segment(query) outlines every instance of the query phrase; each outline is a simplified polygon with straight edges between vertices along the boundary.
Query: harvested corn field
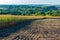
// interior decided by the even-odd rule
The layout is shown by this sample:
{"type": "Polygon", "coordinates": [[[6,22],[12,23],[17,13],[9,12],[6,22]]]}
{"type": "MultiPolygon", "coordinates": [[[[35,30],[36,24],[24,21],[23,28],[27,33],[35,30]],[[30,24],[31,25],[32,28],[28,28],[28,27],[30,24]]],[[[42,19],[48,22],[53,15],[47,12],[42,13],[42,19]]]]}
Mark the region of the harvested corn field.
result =
{"type": "Polygon", "coordinates": [[[4,34],[4,32],[2,32],[2,30],[0,30],[0,32],[1,32],[0,34],[0,37],[1,37],[0,40],[3,40],[4,39],[4,40],[60,40],[60,19],[39,19],[39,20],[34,20],[34,21],[27,21],[27,22],[23,22],[22,24],[16,25],[17,27],[12,29],[11,28],[5,28],[5,29],[3,29],[3,31],[5,31],[5,34],[4,34]],[[3,33],[3,36],[6,34],[6,35],[9,34],[9,35],[2,38],[2,36],[1,36],[2,34],[1,33],[3,33]],[[18,26],[20,25],[20,27],[23,27],[16,31],[16,29],[18,29],[19,27],[18,26]],[[15,32],[14,33],[11,33],[11,31],[15,30],[15,32]],[[22,24],[25,26],[22,26],[22,24]],[[25,24],[25,25],[24,24],[25,24]],[[11,29],[11,30],[10,29],[11,29]],[[10,32],[9,32],[10,31],[10,32]],[[10,34],[9,34],[10,33],[10,34]]]}

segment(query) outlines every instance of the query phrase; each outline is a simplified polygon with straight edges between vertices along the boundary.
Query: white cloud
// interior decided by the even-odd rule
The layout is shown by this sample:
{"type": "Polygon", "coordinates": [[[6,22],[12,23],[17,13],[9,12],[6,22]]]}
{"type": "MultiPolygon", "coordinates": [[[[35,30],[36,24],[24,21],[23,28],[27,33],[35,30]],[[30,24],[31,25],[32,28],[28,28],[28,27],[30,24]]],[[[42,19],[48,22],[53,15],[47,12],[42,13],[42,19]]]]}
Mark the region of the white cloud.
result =
{"type": "Polygon", "coordinates": [[[56,1],[58,0],[1,0],[0,3],[1,4],[60,4],[60,0],[56,1]]]}

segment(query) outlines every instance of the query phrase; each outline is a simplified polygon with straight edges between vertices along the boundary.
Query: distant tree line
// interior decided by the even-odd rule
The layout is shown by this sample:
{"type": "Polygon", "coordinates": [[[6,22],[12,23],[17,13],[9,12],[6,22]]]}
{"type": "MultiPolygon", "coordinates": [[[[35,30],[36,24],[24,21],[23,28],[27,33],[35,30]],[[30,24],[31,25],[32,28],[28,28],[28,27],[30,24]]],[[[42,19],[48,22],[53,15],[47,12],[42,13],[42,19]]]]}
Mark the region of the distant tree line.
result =
{"type": "Polygon", "coordinates": [[[12,8],[8,7],[5,9],[0,9],[0,14],[7,14],[16,15],[20,15],[24,16],[28,15],[28,16],[32,15],[39,16],[48,16],[46,15],[51,16],[60,16],[60,11],[59,7],[51,6],[46,6],[40,7],[42,6],[38,6],[34,7],[36,6],[30,7],[32,6],[26,7],[28,6],[24,7],[26,6],[22,7],[15,7],[17,8],[13,7],[14,8],[10,7],[12,8]]]}

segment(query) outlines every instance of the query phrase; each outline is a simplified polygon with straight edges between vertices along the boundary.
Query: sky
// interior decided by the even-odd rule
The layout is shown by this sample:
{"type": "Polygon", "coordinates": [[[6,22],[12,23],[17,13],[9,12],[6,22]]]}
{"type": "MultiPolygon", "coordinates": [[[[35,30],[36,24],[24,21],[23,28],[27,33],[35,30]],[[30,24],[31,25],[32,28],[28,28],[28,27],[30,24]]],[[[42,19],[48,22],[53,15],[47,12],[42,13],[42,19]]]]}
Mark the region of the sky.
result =
{"type": "Polygon", "coordinates": [[[47,4],[56,5],[60,5],[60,0],[1,0],[0,3],[1,4],[47,4]]]}

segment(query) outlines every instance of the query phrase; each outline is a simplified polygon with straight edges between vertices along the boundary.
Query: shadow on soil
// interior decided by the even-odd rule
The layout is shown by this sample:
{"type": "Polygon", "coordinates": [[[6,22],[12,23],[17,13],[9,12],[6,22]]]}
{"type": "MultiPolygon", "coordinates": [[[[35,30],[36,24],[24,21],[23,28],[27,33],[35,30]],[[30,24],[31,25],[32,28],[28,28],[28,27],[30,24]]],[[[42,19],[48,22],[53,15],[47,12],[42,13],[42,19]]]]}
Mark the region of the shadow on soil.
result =
{"type": "MultiPolygon", "coordinates": [[[[11,33],[13,33],[21,29],[21,28],[23,28],[23,27],[27,27],[27,25],[29,25],[30,23],[35,20],[26,20],[27,21],[19,22],[16,25],[13,25],[5,28],[6,28],[0,29],[0,38],[6,37],[9,36],[11,33]]],[[[36,20],[36,19],[35,19],[36,20]]]]}

